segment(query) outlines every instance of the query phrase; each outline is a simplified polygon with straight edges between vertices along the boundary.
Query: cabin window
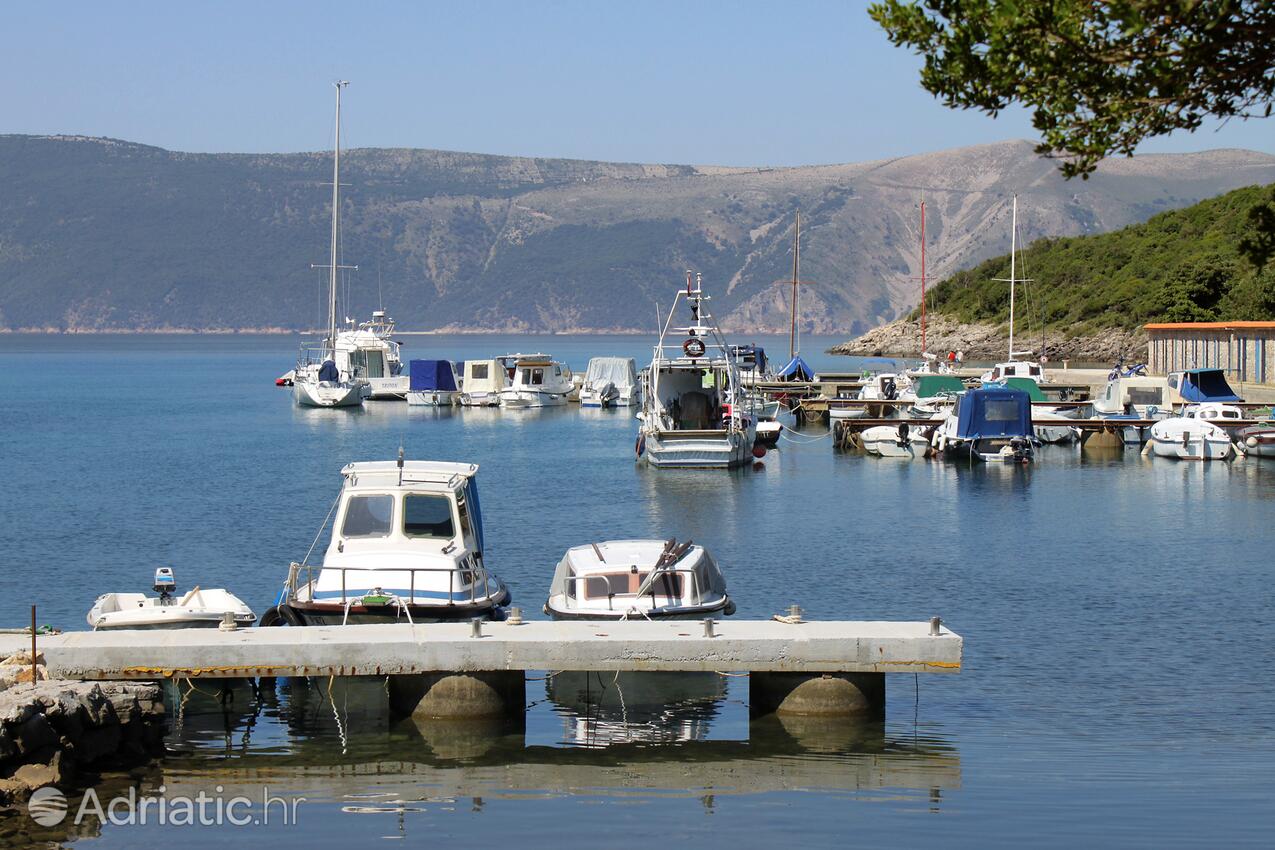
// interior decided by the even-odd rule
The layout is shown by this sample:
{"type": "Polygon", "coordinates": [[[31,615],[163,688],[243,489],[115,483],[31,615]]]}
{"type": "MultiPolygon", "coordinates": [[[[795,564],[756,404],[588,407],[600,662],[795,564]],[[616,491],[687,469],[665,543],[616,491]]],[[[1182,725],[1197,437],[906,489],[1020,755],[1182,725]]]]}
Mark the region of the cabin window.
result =
{"type": "Polygon", "coordinates": [[[1153,387],[1151,388],[1130,388],[1128,392],[1128,397],[1129,403],[1136,405],[1158,405],[1162,404],[1162,388],[1153,387]]]}
{"type": "Polygon", "coordinates": [[[554,374],[555,376],[559,376],[562,374],[561,369],[561,367],[555,365],[554,370],[554,374]]]}
{"type": "Polygon", "coordinates": [[[1031,365],[1033,366],[1029,366],[1029,375],[1035,376],[1039,376],[1042,374],[1040,366],[1031,365]]]}
{"type": "Polygon", "coordinates": [[[1176,375],[1171,375],[1168,379],[1168,385],[1171,387],[1176,389],[1178,386],[1178,379],[1176,375]]]}
{"type": "Polygon", "coordinates": [[[372,496],[355,496],[348,500],[342,527],[342,536],[349,538],[366,537],[384,537],[390,533],[392,523],[393,497],[389,495],[376,495],[372,496]]]}
{"type": "Polygon", "coordinates": [[[489,373],[489,364],[485,363],[480,364],[474,364],[470,366],[470,377],[475,380],[484,380],[488,379],[489,373]]]}
{"type": "Polygon", "coordinates": [[[537,368],[533,369],[527,370],[524,373],[524,380],[528,380],[531,385],[542,385],[544,381],[544,370],[541,368],[537,368]]]}
{"type": "MultiPolygon", "coordinates": [[[[682,594],[683,575],[669,573],[658,576],[647,589],[647,594],[653,593],[658,596],[663,596],[673,598],[680,598],[682,594]]],[[[638,586],[647,579],[649,573],[640,573],[637,577],[637,584],[634,588],[635,593],[638,586]]]]}
{"type": "Polygon", "coordinates": [[[451,539],[455,535],[450,498],[441,495],[409,494],[404,499],[404,510],[403,529],[405,534],[410,537],[442,539],[451,539]]]}
{"type": "Polygon", "coordinates": [[[990,422],[1016,422],[1020,417],[1019,405],[1013,400],[988,400],[984,407],[984,420],[990,422]]]}
{"type": "Polygon", "coordinates": [[[616,573],[614,574],[595,575],[585,578],[585,597],[592,599],[603,599],[613,594],[627,594],[629,586],[629,573],[616,573]]]}

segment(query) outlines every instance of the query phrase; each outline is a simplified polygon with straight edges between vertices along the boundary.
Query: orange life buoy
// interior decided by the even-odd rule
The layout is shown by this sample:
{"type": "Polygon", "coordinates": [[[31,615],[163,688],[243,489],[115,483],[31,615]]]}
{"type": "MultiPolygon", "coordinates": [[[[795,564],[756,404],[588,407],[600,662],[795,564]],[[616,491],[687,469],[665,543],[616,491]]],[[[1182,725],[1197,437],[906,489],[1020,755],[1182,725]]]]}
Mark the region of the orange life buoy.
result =
{"type": "Polygon", "coordinates": [[[695,358],[702,357],[706,351],[706,347],[703,341],[697,338],[693,337],[686,340],[683,345],[683,350],[686,355],[691,358],[695,358]]]}

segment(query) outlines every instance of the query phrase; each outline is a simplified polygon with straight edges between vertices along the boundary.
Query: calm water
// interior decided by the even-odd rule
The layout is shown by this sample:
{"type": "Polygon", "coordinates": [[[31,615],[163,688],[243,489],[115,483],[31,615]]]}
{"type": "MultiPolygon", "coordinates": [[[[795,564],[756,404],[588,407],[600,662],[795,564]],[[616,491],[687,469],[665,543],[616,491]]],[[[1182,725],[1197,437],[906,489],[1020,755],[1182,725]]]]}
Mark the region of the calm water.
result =
{"type": "MultiPolygon", "coordinates": [[[[798,432],[756,468],[731,473],[654,471],[634,465],[631,412],[435,410],[372,402],[364,412],[301,410],[273,382],[295,355],[292,338],[0,337],[0,448],[6,479],[0,494],[0,625],[21,625],[36,601],[42,622],[78,629],[96,593],[147,589],[155,565],[174,565],[180,586],[228,586],[261,612],[307,548],[339,487],[344,462],[393,457],[401,441],[408,457],[479,462],[490,565],[507,580],[524,611],[539,612],[554,563],[568,545],[616,536],[692,537],[714,549],[744,617],[766,617],[796,601],[818,618],[918,619],[938,614],[967,640],[960,676],[891,676],[885,725],[748,722],[746,679],[710,679],[657,690],[616,688],[610,677],[528,683],[526,729],[438,727],[391,720],[376,683],[281,683],[258,700],[242,690],[224,710],[204,693],[190,693],[172,719],[169,760],[112,788],[191,793],[215,787],[305,795],[296,826],[220,830],[115,825],[82,839],[85,847],[206,846],[267,837],[281,847],[354,845],[382,837],[584,847],[731,841],[743,846],[798,840],[814,846],[1269,845],[1275,829],[1271,523],[1275,518],[1275,465],[1256,461],[1195,465],[1049,447],[1029,469],[888,461],[835,452],[817,428],[798,432]]],[[[478,357],[540,347],[582,369],[592,354],[648,356],[650,340],[633,338],[411,337],[408,356],[478,357]]],[[[818,368],[854,362],[818,355],[832,340],[806,340],[807,355],[818,368]]],[[[0,821],[0,838],[30,831],[25,814],[0,821]]]]}

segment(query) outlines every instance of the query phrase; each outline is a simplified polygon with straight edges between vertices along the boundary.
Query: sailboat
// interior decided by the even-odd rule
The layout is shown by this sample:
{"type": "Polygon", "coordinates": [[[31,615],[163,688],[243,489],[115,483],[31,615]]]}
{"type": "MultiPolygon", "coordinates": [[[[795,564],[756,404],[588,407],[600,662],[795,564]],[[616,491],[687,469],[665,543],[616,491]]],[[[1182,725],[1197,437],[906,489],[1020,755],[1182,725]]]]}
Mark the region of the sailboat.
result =
{"type": "Polygon", "coordinates": [[[351,407],[362,406],[364,398],[370,393],[370,386],[347,356],[345,369],[338,366],[337,349],[337,316],[338,270],[351,267],[339,265],[338,258],[340,207],[340,122],[341,92],[349,81],[336,81],[334,85],[336,92],[336,128],[334,155],[329,293],[328,303],[329,309],[327,336],[320,344],[305,344],[301,347],[293,379],[294,399],[298,405],[309,407],[351,407]]]}
{"type": "Polygon", "coordinates": [[[1017,262],[1017,196],[1014,194],[1012,204],[1011,246],[1011,270],[1009,279],[993,279],[999,282],[1007,282],[1010,286],[1008,362],[998,363],[990,370],[980,377],[983,382],[999,382],[1011,377],[1027,378],[1038,383],[1045,381],[1043,369],[1039,362],[1032,360],[1021,360],[1016,358],[1032,354],[1031,350],[1015,351],[1014,346],[1016,282],[1031,282],[1026,279],[1021,280],[1016,278],[1017,262]]]}
{"type": "Polygon", "coordinates": [[[926,285],[927,281],[926,268],[926,203],[923,196],[920,202],[920,346],[923,362],[916,367],[906,370],[905,374],[911,377],[927,375],[950,375],[954,371],[948,362],[929,352],[927,345],[926,285]]]}

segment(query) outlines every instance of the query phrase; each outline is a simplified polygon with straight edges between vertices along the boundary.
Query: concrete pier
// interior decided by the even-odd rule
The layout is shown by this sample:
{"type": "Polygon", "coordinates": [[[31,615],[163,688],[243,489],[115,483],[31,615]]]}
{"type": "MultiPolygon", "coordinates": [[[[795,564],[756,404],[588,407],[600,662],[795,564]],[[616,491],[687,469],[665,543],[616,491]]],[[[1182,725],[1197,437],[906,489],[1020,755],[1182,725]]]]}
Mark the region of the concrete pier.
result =
{"type": "MultiPolygon", "coordinates": [[[[525,671],[654,671],[747,672],[752,674],[754,713],[830,716],[873,716],[884,710],[884,673],[956,673],[961,669],[962,637],[929,622],[762,621],[732,620],[716,621],[642,621],[610,622],[573,621],[360,625],[326,627],[79,632],[39,638],[51,676],[85,680],[221,679],[267,677],[390,676],[392,701],[400,713],[441,719],[522,714],[525,671]]],[[[0,652],[11,642],[30,639],[0,635],[0,652]]]]}

